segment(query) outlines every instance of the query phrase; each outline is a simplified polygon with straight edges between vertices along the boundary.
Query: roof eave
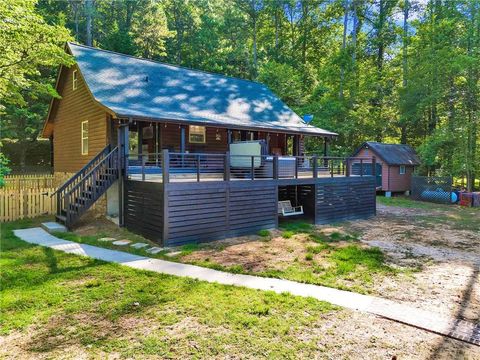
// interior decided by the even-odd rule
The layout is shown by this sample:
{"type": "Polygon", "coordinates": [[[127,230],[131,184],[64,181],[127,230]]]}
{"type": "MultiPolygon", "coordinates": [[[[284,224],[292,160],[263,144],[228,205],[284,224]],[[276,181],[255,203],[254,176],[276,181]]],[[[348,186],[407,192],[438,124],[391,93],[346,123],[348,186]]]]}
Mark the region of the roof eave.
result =
{"type": "MultiPolygon", "coordinates": [[[[323,137],[334,138],[338,136],[338,134],[329,131],[320,133],[315,133],[306,131],[285,129],[275,129],[258,126],[245,126],[237,125],[221,124],[213,122],[202,121],[202,125],[207,126],[222,128],[227,128],[243,130],[255,129],[259,131],[284,133],[323,137]]],[[[141,121],[164,122],[178,123],[188,125],[198,125],[199,121],[188,120],[182,119],[176,119],[157,117],[149,117],[137,115],[115,113],[117,118],[132,119],[141,121]]]]}

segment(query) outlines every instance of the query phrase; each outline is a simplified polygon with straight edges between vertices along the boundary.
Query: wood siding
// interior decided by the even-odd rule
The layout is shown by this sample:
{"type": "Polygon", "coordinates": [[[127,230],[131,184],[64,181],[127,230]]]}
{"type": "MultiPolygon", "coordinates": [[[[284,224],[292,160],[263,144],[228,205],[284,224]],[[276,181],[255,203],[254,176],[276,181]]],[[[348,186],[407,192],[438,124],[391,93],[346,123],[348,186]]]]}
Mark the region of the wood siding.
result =
{"type": "Polygon", "coordinates": [[[125,227],[131,231],[139,234],[162,245],[164,216],[163,188],[163,184],[151,182],[143,182],[126,180],[124,190],[124,219],[125,227]]]}
{"type": "Polygon", "coordinates": [[[105,110],[95,103],[91,96],[83,79],[78,71],[78,86],[76,90],[72,90],[72,74],[73,70],[78,70],[77,66],[69,68],[64,67],[61,74],[58,88],[57,90],[63,99],[56,100],[52,110],[52,117],[54,125],[53,137],[54,145],[54,172],[75,172],[81,169],[89,160],[103,149],[107,143],[107,115],[105,110]],[[88,120],[88,134],[89,138],[88,143],[88,155],[81,155],[81,122],[88,120]]]}
{"type": "Polygon", "coordinates": [[[366,218],[375,215],[376,209],[375,179],[372,177],[345,177],[347,178],[323,179],[316,184],[316,224],[322,224],[353,219],[366,218]]]}
{"type": "Polygon", "coordinates": [[[411,189],[411,181],[414,169],[414,166],[405,166],[405,174],[400,174],[400,166],[389,166],[389,180],[388,191],[399,192],[403,192],[411,189]]]}
{"type": "Polygon", "coordinates": [[[403,192],[411,189],[411,178],[413,174],[414,170],[414,166],[406,166],[406,173],[400,176],[399,170],[399,166],[390,166],[383,161],[376,152],[371,149],[366,150],[362,148],[356,156],[357,157],[367,157],[376,156],[376,162],[382,165],[382,190],[384,191],[403,192]]]}

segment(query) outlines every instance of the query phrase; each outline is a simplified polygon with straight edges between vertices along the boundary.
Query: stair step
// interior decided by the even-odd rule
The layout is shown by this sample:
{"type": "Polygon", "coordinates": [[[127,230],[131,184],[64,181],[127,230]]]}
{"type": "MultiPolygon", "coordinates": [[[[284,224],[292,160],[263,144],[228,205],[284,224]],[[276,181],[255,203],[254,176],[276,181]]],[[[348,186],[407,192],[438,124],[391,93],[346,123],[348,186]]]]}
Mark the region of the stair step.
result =
{"type": "Polygon", "coordinates": [[[57,222],[44,222],[46,223],[42,223],[41,226],[44,230],[50,233],[59,232],[66,232],[68,231],[66,227],[64,225],[57,222]]]}
{"type": "Polygon", "coordinates": [[[57,221],[57,222],[65,224],[66,222],[66,212],[62,210],[62,215],[56,215],[55,217],[57,221]]]}

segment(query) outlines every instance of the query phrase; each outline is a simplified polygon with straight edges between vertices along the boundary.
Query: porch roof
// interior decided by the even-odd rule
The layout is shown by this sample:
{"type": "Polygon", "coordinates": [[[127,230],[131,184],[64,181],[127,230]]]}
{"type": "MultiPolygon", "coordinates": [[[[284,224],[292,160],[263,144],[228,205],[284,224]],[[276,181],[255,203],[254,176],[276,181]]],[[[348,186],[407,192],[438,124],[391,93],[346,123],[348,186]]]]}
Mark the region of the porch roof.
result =
{"type": "Polygon", "coordinates": [[[300,133],[310,135],[331,137],[337,134],[305,123],[302,119],[268,89],[265,85],[255,82],[176,66],[76,44],[68,43],[68,47],[75,58],[82,75],[95,100],[112,111],[120,118],[131,117],[141,119],[174,121],[204,125],[300,133]]]}

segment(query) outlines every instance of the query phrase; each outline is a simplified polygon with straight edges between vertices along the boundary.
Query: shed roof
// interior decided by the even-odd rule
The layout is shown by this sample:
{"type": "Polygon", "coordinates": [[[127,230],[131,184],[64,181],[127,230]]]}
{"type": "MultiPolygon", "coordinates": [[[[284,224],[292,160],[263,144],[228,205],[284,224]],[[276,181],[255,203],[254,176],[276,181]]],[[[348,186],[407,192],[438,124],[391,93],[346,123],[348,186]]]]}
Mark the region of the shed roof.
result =
{"type": "Polygon", "coordinates": [[[308,134],[322,136],[336,136],[337,134],[307,124],[264,85],[256,82],[171,65],[77,44],[68,43],[68,47],[75,58],[81,73],[95,100],[112,111],[119,117],[133,117],[151,120],[169,120],[215,126],[226,126],[234,128],[254,128],[308,134]]]}
{"type": "Polygon", "coordinates": [[[415,151],[411,146],[403,144],[390,144],[375,142],[366,142],[354,153],[354,157],[362,148],[369,148],[373,151],[385,162],[389,165],[420,165],[420,160],[415,151]]]}

